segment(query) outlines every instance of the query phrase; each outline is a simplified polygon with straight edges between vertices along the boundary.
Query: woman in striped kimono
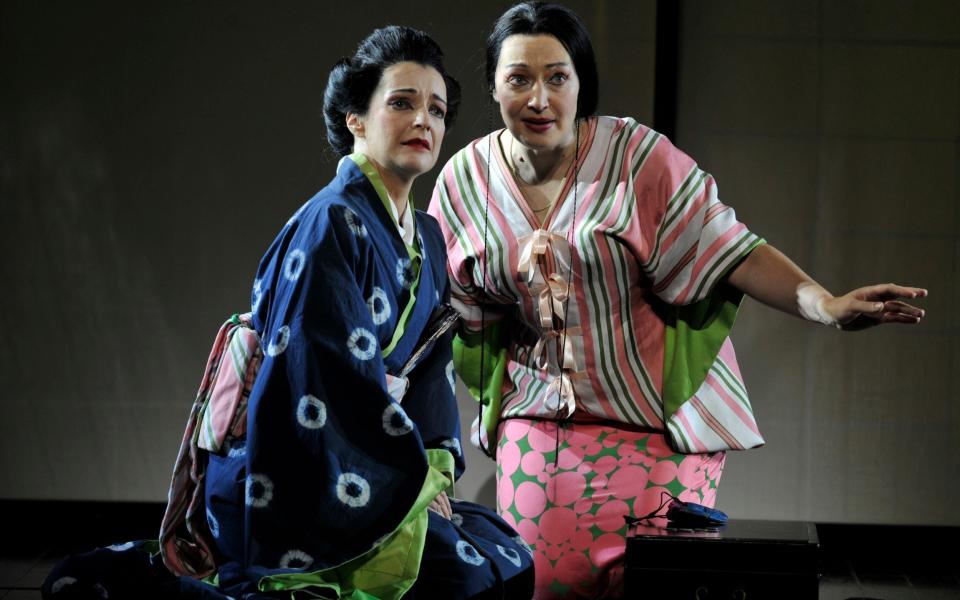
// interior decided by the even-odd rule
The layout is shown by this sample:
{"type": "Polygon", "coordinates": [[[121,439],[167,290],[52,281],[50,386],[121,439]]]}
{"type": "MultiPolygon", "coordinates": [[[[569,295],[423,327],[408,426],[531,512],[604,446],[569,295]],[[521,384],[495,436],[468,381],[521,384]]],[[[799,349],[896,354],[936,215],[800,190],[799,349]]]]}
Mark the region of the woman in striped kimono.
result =
{"type": "Polygon", "coordinates": [[[719,201],[715,180],[661,135],[630,118],[594,117],[599,86],[590,39],[579,17],[563,7],[535,2],[516,5],[500,16],[487,42],[486,78],[506,127],[470,143],[447,163],[438,179],[430,208],[446,238],[453,301],[467,325],[454,347],[455,367],[482,406],[472,441],[497,459],[498,511],[535,550],[536,598],[589,598],[617,596],[621,592],[626,516],[643,516],[655,511],[667,495],[713,507],[727,449],[750,449],[763,444],[728,336],[743,292],[768,305],[810,320],[850,330],[888,322],[917,323],[924,312],[899,300],[925,296],[925,290],[891,285],[870,286],[835,297],[737,220],[733,210],[719,201]]]}
{"type": "Polygon", "coordinates": [[[253,288],[252,323],[262,340],[263,360],[248,400],[245,430],[215,451],[199,453],[207,462],[198,522],[190,522],[193,543],[163,544],[163,563],[145,542],[107,548],[60,563],[43,588],[45,598],[351,598],[356,599],[529,597],[532,592],[532,557],[517,533],[490,509],[453,498],[453,483],[463,470],[449,333],[428,345],[423,342],[449,292],[444,241],[435,220],[416,211],[408,198],[414,178],[434,167],[446,127],[453,123],[460,96],[458,83],[444,73],[440,48],[425,33],[404,27],[388,27],[371,33],[352,58],[339,60],[330,73],[323,103],[328,141],[341,158],[335,178],[290,218],[262,259],[253,288]]]}

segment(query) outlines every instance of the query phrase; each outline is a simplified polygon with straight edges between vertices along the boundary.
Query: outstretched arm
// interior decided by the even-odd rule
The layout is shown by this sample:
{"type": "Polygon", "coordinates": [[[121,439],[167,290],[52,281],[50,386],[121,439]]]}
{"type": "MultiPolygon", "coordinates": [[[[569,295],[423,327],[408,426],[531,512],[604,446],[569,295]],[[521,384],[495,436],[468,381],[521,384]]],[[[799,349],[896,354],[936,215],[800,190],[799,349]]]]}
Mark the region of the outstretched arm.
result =
{"type": "Polygon", "coordinates": [[[891,284],[880,284],[858,288],[840,296],[834,296],[805,273],[785,255],[772,246],[765,244],[754,249],[728,276],[729,283],[758,301],[787,313],[847,330],[858,330],[885,323],[918,324],[926,312],[901,300],[927,297],[927,289],[891,284]]]}

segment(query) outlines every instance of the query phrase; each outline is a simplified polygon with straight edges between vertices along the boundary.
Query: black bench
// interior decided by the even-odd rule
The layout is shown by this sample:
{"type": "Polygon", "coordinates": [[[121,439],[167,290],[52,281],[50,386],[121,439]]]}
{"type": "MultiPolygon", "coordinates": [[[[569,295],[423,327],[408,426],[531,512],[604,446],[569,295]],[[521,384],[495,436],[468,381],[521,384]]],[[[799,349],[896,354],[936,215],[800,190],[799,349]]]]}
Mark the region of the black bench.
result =
{"type": "Polygon", "coordinates": [[[625,563],[625,599],[638,598],[716,600],[752,600],[763,599],[782,600],[817,599],[820,565],[820,547],[814,523],[785,521],[732,520],[722,527],[696,530],[667,527],[664,520],[659,519],[646,524],[631,526],[627,537],[625,563]]]}

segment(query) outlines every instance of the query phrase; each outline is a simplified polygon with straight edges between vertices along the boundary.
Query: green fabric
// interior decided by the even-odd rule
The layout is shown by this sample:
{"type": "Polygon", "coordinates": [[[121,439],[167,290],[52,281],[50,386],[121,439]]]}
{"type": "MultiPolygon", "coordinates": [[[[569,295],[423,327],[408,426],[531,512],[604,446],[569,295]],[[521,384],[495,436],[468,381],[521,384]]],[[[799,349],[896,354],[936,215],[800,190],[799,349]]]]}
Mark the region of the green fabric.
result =
{"type": "Polygon", "coordinates": [[[501,320],[487,327],[483,336],[480,332],[469,334],[460,332],[453,339],[453,356],[454,368],[466,385],[471,395],[479,402],[482,398],[481,425],[486,432],[488,442],[495,439],[497,426],[500,414],[503,382],[506,370],[509,333],[509,320],[501,320]],[[481,381],[481,358],[483,362],[483,381],[481,381]]]}
{"type": "MultiPolygon", "coordinates": [[[[422,260],[421,250],[416,246],[418,237],[414,236],[414,245],[404,243],[415,275],[410,289],[408,301],[402,312],[390,343],[380,352],[385,359],[393,350],[403,335],[411,313],[416,302],[416,294],[419,282],[422,260]]],[[[348,156],[359,167],[374,188],[386,211],[391,217],[395,224],[399,226],[395,209],[381,177],[374,164],[363,153],[355,152],[348,156]]],[[[408,208],[411,212],[411,221],[416,232],[415,214],[412,198],[408,198],[408,208]]]]}
{"type": "Polygon", "coordinates": [[[701,386],[721,347],[731,330],[742,298],[723,298],[716,290],[704,299],[694,304],[669,308],[666,323],[664,363],[663,368],[663,398],[664,420],[668,420],[701,386]]]}
{"type": "Polygon", "coordinates": [[[426,451],[430,467],[440,472],[450,482],[441,490],[446,492],[448,496],[455,497],[454,489],[455,481],[455,460],[452,452],[446,449],[427,449],[426,451]]]}
{"type": "MultiPolygon", "coordinates": [[[[667,307],[663,372],[663,400],[664,422],[668,421],[677,411],[683,403],[690,399],[703,383],[721,348],[731,331],[744,294],[730,285],[718,285],[704,299],[689,305],[667,307]]],[[[755,248],[765,242],[759,239],[743,253],[743,259],[755,248]]],[[[729,267],[728,272],[736,266],[739,262],[729,267]]]]}
{"type": "Polygon", "coordinates": [[[444,449],[428,449],[426,452],[429,466],[427,475],[419,496],[400,525],[387,540],[368,552],[338,566],[308,573],[291,573],[268,576],[261,579],[258,586],[261,591],[290,591],[293,599],[297,594],[317,597],[331,597],[346,600],[397,600],[410,589],[417,578],[424,548],[428,524],[427,507],[440,492],[451,487],[453,483],[454,459],[451,453],[444,449]]]}
{"type": "Polygon", "coordinates": [[[386,359],[394,349],[404,334],[411,313],[416,303],[416,293],[418,289],[419,279],[419,268],[416,268],[416,272],[415,279],[409,291],[409,298],[398,320],[397,325],[390,343],[381,352],[383,358],[386,359]]]}

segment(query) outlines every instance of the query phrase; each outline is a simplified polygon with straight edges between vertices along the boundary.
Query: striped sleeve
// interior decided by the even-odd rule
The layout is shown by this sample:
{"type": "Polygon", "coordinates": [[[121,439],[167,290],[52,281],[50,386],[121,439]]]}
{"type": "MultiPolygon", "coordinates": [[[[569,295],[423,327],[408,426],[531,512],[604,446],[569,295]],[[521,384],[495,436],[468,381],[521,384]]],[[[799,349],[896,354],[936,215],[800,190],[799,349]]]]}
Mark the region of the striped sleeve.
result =
{"type": "MultiPolygon", "coordinates": [[[[485,208],[482,196],[478,191],[484,186],[473,180],[477,176],[476,171],[469,167],[467,156],[473,146],[469,146],[452,157],[442,170],[436,182],[428,212],[439,222],[446,245],[448,256],[447,267],[450,284],[450,303],[463,317],[463,325],[468,331],[475,332],[502,319],[505,313],[502,304],[491,301],[482,284],[484,275],[490,280],[490,274],[485,272],[484,255],[485,249],[483,212],[485,208]]],[[[486,289],[495,289],[489,284],[486,289]]]]}
{"type": "Polygon", "coordinates": [[[647,207],[640,216],[647,223],[656,223],[655,228],[641,224],[646,252],[641,257],[643,270],[652,282],[654,292],[667,303],[679,305],[691,304],[705,298],[725,275],[763,241],[738,220],[733,209],[719,201],[716,183],[712,176],[700,169],[691,158],[673,146],[667,138],[661,136],[635,179],[635,191],[647,207]]]}

